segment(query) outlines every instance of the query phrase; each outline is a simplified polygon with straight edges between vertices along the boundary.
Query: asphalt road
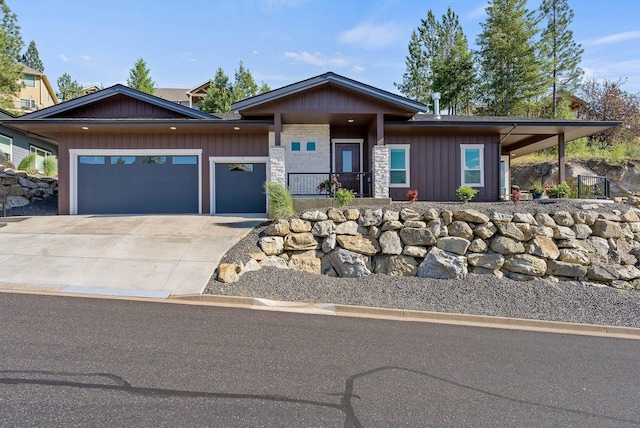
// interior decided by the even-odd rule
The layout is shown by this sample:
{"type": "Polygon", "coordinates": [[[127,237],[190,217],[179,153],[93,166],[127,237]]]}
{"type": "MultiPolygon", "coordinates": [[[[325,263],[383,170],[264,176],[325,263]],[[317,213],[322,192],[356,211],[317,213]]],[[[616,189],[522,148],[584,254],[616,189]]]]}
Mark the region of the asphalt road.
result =
{"type": "Polygon", "coordinates": [[[640,426],[640,341],[377,320],[344,318],[185,305],[0,293],[0,426],[115,426],[388,427],[429,427],[515,427],[519,426],[608,427],[640,426]]]}

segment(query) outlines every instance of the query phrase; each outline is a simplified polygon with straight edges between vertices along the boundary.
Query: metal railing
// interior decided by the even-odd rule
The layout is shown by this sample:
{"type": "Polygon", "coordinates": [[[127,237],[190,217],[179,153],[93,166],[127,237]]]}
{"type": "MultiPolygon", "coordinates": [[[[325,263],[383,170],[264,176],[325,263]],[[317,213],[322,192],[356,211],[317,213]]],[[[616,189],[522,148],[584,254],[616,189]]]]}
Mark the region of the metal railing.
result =
{"type": "Polygon", "coordinates": [[[578,175],[578,198],[583,199],[610,199],[610,182],[607,177],[578,175]]]}
{"type": "Polygon", "coordinates": [[[340,173],[287,173],[287,185],[292,196],[297,196],[333,197],[339,188],[345,188],[354,190],[357,197],[369,197],[372,193],[372,186],[371,173],[367,172],[359,172],[349,173],[344,172],[340,173]]]}

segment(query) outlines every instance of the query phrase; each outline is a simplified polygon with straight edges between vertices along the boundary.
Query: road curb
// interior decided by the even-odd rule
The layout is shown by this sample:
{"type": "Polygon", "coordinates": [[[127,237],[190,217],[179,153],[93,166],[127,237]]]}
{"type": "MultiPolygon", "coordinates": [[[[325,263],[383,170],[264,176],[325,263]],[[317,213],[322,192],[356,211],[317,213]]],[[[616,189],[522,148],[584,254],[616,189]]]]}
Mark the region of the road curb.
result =
{"type": "Polygon", "coordinates": [[[213,295],[172,296],[169,300],[207,304],[215,304],[258,309],[305,313],[322,313],[340,316],[381,319],[449,324],[494,328],[584,335],[610,337],[640,340],[640,328],[563,322],[490,316],[397,309],[331,304],[318,304],[298,302],[280,302],[248,297],[213,295]]]}

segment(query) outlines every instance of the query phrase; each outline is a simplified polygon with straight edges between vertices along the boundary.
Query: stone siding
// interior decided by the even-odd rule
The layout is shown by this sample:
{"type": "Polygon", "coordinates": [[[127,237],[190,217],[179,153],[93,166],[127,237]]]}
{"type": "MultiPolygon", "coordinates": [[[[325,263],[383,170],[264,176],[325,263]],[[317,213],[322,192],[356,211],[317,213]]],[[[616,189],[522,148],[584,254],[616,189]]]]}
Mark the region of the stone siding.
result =
{"type": "Polygon", "coordinates": [[[373,160],[372,164],[373,180],[373,198],[389,198],[390,167],[390,153],[389,146],[374,146],[373,151],[373,160]]]}
{"type": "MultiPolygon", "coordinates": [[[[247,265],[225,266],[223,271],[240,275],[248,269],[254,270],[266,265],[300,270],[337,277],[358,277],[374,273],[398,276],[412,276],[447,279],[461,279],[471,273],[506,277],[516,280],[532,280],[538,278],[576,279],[594,285],[604,285],[619,288],[636,288],[640,280],[640,224],[639,211],[633,208],[624,213],[606,214],[588,210],[572,212],[559,211],[551,215],[522,213],[510,214],[494,213],[488,216],[472,209],[439,212],[433,209],[421,213],[411,209],[347,209],[335,208],[302,212],[299,218],[277,220],[268,227],[258,242],[262,252],[252,255],[247,265]]],[[[220,274],[219,280],[233,279],[220,274]]]]}

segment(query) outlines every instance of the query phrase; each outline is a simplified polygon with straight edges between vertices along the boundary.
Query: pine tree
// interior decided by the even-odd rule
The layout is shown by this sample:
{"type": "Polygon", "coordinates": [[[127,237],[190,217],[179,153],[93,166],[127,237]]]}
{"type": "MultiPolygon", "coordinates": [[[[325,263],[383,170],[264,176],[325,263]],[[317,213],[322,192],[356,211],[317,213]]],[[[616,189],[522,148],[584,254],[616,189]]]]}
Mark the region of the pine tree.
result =
{"type": "Polygon", "coordinates": [[[131,88],[153,95],[155,91],[156,85],[150,76],[150,72],[145,61],[141,58],[139,58],[134,65],[134,67],[130,70],[128,79],[127,80],[127,85],[131,88]]]}
{"type": "Polygon", "coordinates": [[[229,77],[224,72],[220,66],[216,72],[215,76],[212,83],[209,87],[205,96],[199,107],[200,107],[201,111],[209,113],[227,113],[231,111],[232,87],[229,81],[229,77]]]}
{"type": "Polygon", "coordinates": [[[492,115],[510,116],[515,115],[526,115],[535,101],[544,93],[545,83],[543,79],[542,67],[536,54],[534,38],[538,32],[534,17],[526,8],[526,0],[492,0],[486,10],[488,15],[486,21],[481,24],[483,30],[476,42],[480,49],[476,57],[480,67],[480,90],[482,100],[486,106],[482,112],[492,115]]]}
{"type": "Polygon", "coordinates": [[[57,79],[57,84],[59,91],[57,95],[61,102],[68,101],[72,99],[77,98],[84,95],[83,87],[76,80],[72,80],[71,76],[65,72],[61,77],[57,79]]]}
{"type": "Polygon", "coordinates": [[[441,92],[441,107],[449,109],[449,113],[457,113],[470,102],[474,85],[473,58],[456,14],[449,7],[447,13],[443,15],[441,21],[437,21],[431,10],[428,11],[426,19],[421,20],[420,27],[412,32],[409,44],[409,55],[405,58],[406,70],[401,84],[395,83],[396,87],[406,96],[426,104],[430,103],[432,92],[441,92]]]}
{"type": "Polygon", "coordinates": [[[20,54],[23,44],[19,31],[20,27],[17,24],[17,16],[13,13],[4,0],[0,0],[0,107],[9,110],[15,110],[14,105],[14,98],[17,97],[20,91],[20,82],[23,75],[22,71],[22,67],[19,63],[20,58],[20,54]]]}
{"type": "Polygon", "coordinates": [[[547,66],[551,81],[552,119],[557,117],[558,91],[575,92],[578,88],[584,71],[579,67],[583,50],[580,45],[573,40],[573,33],[569,28],[574,16],[573,11],[569,8],[567,0],[544,0],[539,8],[540,20],[547,25],[541,32],[540,49],[541,55],[547,66]]]}
{"type": "Polygon", "coordinates": [[[218,68],[212,84],[209,88],[205,97],[200,105],[200,109],[205,112],[212,113],[227,113],[231,112],[231,104],[238,101],[270,91],[269,87],[266,83],[262,82],[261,86],[257,85],[249,69],[246,69],[241,61],[238,68],[235,72],[235,79],[233,83],[229,82],[229,77],[225,74],[222,68],[218,68]]]}
{"type": "Polygon", "coordinates": [[[44,66],[39,56],[39,53],[36,46],[35,41],[32,40],[29,45],[27,50],[22,57],[21,62],[25,65],[41,73],[44,73],[44,66]]]}

